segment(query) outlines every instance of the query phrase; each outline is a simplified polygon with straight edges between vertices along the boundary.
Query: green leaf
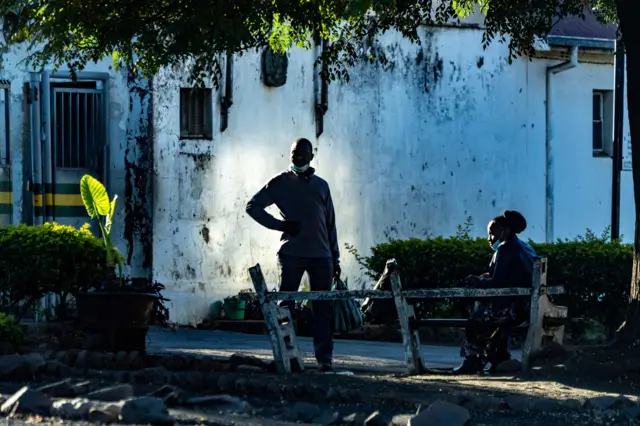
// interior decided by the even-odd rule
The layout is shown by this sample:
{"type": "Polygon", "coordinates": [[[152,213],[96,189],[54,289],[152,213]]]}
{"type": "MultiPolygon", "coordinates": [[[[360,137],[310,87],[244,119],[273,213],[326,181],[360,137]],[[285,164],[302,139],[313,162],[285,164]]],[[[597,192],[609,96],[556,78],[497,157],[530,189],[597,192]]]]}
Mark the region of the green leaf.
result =
{"type": "Polygon", "coordinates": [[[112,54],[112,65],[115,69],[119,69],[121,62],[121,57],[120,52],[116,51],[115,50],[112,54]]]}
{"type": "Polygon", "coordinates": [[[80,190],[82,199],[88,214],[90,217],[105,216],[109,214],[111,206],[109,202],[109,198],[105,186],[96,179],[89,175],[84,175],[81,180],[80,185],[80,190]]]}
{"type": "Polygon", "coordinates": [[[106,232],[110,233],[112,223],[112,219],[115,212],[115,209],[116,201],[118,197],[116,194],[111,202],[109,214],[106,217],[105,226],[106,232]]]}
{"type": "Polygon", "coordinates": [[[363,15],[368,11],[371,6],[371,0],[351,0],[348,4],[343,17],[359,16],[363,15]]]}

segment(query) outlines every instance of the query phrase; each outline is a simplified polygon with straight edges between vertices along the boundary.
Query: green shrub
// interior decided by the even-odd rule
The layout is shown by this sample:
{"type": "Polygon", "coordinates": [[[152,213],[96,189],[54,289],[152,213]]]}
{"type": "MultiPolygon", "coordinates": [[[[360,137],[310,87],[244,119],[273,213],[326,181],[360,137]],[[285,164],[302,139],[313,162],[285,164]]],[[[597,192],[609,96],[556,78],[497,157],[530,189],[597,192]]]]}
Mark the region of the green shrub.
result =
{"type": "MultiPolygon", "coordinates": [[[[570,316],[586,318],[604,324],[610,334],[622,323],[625,314],[632,269],[632,246],[609,241],[608,231],[598,237],[588,230],[585,237],[548,244],[531,243],[539,255],[548,257],[548,284],[553,285],[563,285],[568,293],[556,299],[558,303],[569,307],[570,316]]],[[[449,287],[455,286],[468,275],[487,272],[492,253],[486,239],[470,239],[466,232],[459,232],[457,236],[448,238],[393,240],[373,246],[370,257],[359,257],[353,248],[347,247],[357,258],[369,276],[379,278],[388,259],[395,258],[399,264],[403,287],[411,289],[449,287]]],[[[465,315],[469,302],[448,300],[436,302],[423,300],[415,303],[419,315],[425,317],[441,317],[465,315]]]]}
{"type": "Polygon", "coordinates": [[[0,227],[0,291],[3,295],[0,305],[1,310],[15,312],[19,319],[38,300],[48,293],[54,293],[61,299],[57,313],[64,316],[70,294],[88,289],[100,283],[105,275],[105,251],[102,241],[92,235],[87,224],[80,229],[55,223],[49,223],[39,226],[15,225],[0,227]]]}
{"type": "Polygon", "coordinates": [[[25,343],[27,339],[27,334],[24,328],[20,324],[15,321],[14,317],[0,312],[0,342],[7,343],[14,348],[25,343]]]}

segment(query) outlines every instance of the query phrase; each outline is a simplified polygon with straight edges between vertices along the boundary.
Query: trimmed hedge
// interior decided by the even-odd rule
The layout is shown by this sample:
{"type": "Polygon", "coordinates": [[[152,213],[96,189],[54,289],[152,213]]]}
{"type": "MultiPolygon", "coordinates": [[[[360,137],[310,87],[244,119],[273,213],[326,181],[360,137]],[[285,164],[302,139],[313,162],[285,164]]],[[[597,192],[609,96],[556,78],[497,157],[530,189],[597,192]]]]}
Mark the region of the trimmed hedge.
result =
{"type": "MultiPolygon", "coordinates": [[[[632,270],[632,246],[609,241],[608,232],[598,237],[588,230],[586,236],[571,241],[567,240],[551,244],[539,244],[530,242],[539,255],[548,255],[548,284],[565,286],[568,294],[555,298],[557,302],[568,307],[570,316],[594,320],[604,325],[611,334],[624,319],[632,270]]],[[[371,256],[363,258],[355,255],[370,277],[379,277],[388,259],[397,258],[404,288],[438,288],[454,286],[470,274],[480,274],[486,272],[493,253],[486,239],[470,239],[466,233],[450,238],[391,240],[371,248],[371,256]]],[[[419,315],[425,318],[434,317],[457,317],[465,314],[470,302],[446,300],[439,302],[422,300],[415,303],[419,315]]]]}
{"type": "Polygon", "coordinates": [[[38,300],[48,293],[54,293],[61,299],[56,314],[62,317],[66,316],[68,298],[73,293],[85,290],[99,284],[105,276],[105,251],[102,241],[91,234],[88,223],[80,229],[55,223],[49,223],[39,226],[15,225],[0,227],[0,310],[14,312],[20,318],[38,300]]]}

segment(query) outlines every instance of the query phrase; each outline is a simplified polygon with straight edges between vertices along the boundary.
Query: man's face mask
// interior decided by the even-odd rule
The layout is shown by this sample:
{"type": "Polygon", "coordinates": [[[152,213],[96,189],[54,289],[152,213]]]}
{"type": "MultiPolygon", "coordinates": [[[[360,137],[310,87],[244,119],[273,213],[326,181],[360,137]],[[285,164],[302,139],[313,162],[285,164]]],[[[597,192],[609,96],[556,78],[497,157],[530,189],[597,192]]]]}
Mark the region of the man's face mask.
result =
{"type": "Polygon", "coordinates": [[[295,164],[291,164],[290,167],[291,170],[295,173],[299,174],[304,173],[309,169],[310,165],[308,164],[307,164],[303,166],[296,166],[295,164]]]}

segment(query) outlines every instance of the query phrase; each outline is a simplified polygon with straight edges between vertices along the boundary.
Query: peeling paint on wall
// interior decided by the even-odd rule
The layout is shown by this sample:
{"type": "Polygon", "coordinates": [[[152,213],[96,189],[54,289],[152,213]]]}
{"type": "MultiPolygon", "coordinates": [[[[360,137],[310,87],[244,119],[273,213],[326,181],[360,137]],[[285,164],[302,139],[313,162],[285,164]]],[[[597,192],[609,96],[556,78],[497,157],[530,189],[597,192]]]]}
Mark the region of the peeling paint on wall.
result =
{"type": "Polygon", "coordinates": [[[151,82],[129,70],[127,82],[129,94],[129,113],[126,131],[125,172],[125,222],[124,237],[127,243],[127,263],[131,264],[136,248],[141,252],[142,259],[140,267],[148,272],[150,279],[152,262],[152,242],[153,224],[151,218],[153,203],[153,147],[153,129],[151,116],[153,108],[151,93],[151,82]]]}

